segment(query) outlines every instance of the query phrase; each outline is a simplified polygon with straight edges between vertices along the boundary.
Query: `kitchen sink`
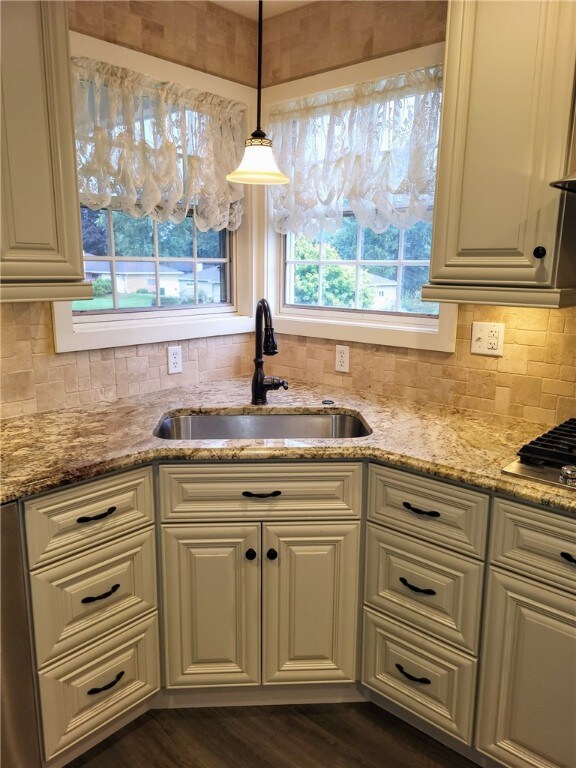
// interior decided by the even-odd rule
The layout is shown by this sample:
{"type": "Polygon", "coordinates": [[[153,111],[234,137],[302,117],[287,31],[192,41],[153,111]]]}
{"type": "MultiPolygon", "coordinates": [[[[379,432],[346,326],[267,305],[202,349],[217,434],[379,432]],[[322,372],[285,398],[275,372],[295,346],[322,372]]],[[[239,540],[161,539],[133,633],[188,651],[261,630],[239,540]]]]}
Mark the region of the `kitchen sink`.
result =
{"type": "Polygon", "coordinates": [[[369,435],[372,431],[362,418],[354,414],[305,412],[301,413],[236,414],[165,414],[152,433],[158,438],[182,440],[244,439],[296,439],[317,438],[321,439],[356,438],[369,435]]]}

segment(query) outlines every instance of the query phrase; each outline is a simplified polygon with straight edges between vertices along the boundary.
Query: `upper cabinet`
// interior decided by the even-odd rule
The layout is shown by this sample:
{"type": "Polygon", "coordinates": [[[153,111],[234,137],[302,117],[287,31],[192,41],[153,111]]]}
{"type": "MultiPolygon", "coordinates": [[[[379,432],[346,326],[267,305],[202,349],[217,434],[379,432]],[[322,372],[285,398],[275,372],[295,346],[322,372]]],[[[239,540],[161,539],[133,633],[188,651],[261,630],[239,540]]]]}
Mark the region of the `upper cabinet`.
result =
{"type": "Polygon", "coordinates": [[[569,150],[576,54],[576,5],[568,0],[516,1],[456,0],[449,5],[444,93],[430,285],[423,287],[423,297],[428,300],[553,307],[576,304],[576,201],[548,185],[566,173],[569,150]]]}
{"type": "Polygon", "coordinates": [[[1,3],[2,124],[1,129],[2,189],[1,298],[5,301],[29,301],[90,298],[93,290],[84,280],[82,245],[76,175],[69,61],[67,11],[65,2],[20,1],[1,3]]]}

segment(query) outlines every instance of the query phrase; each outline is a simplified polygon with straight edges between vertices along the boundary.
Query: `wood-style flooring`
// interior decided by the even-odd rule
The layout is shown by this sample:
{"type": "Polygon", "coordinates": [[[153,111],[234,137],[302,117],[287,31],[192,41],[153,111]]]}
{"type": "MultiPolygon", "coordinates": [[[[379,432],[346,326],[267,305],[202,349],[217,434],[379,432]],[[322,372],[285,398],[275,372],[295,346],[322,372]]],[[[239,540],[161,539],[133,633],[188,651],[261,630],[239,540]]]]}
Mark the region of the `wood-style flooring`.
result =
{"type": "Polygon", "coordinates": [[[475,768],[473,763],[369,702],[344,704],[265,706],[152,710],[69,764],[68,768],[475,768]]]}

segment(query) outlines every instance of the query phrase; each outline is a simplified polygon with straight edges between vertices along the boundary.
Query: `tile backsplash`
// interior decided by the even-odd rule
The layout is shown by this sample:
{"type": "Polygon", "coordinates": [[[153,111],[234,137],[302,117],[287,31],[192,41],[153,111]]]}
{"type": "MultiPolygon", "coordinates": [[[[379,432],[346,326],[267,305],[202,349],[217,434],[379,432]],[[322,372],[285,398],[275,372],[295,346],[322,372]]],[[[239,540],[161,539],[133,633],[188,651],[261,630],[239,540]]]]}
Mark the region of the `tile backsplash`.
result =
{"type": "MultiPolygon", "coordinates": [[[[576,308],[557,310],[477,306],[459,306],[457,342],[455,353],[431,352],[350,342],[350,374],[334,373],[335,341],[279,335],[279,355],[266,361],[266,372],[286,378],[324,384],[329,397],[332,385],[510,416],[553,425],[576,415],[576,308]],[[493,321],[506,323],[504,353],[501,358],[470,355],[471,321],[493,321]]],[[[249,379],[254,355],[254,335],[246,334],[179,341],[183,352],[183,373],[171,375],[167,373],[167,346],[175,342],[155,343],[82,352],[54,353],[51,311],[49,303],[2,304],[1,317],[2,378],[0,388],[3,418],[98,402],[206,381],[217,377],[246,376],[246,403],[250,397],[249,379]]],[[[289,402],[289,392],[271,395],[271,405],[289,402]]]]}

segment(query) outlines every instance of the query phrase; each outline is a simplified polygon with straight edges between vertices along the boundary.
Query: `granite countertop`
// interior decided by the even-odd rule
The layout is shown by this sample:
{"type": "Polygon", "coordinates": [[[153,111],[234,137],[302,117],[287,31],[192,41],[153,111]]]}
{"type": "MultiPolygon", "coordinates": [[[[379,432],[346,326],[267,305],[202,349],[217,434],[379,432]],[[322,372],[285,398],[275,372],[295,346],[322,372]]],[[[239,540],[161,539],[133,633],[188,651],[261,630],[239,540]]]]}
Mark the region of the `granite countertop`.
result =
{"type": "Polygon", "coordinates": [[[376,459],[404,469],[421,471],[488,490],[514,495],[523,500],[576,512],[576,492],[570,489],[520,480],[501,474],[501,468],[514,460],[518,447],[551,428],[547,425],[444,406],[351,392],[341,389],[291,382],[290,390],[270,393],[268,407],[250,407],[250,380],[245,378],[229,380],[170,390],[83,407],[77,407],[4,420],[1,424],[2,483],[0,497],[2,503],[116,470],[155,460],[208,460],[212,461],[284,459],[376,459]],[[305,411],[310,408],[359,412],[372,429],[373,433],[363,438],[287,440],[206,440],[192,441],[164,440],[153,436],[152,431],[164,413],[175,410],[200,412],[215,409],[219,412],[280,412],[288,410],[305,411]],[[322,406],[322,399],[334,400],[334,405],[322,406]]]}

